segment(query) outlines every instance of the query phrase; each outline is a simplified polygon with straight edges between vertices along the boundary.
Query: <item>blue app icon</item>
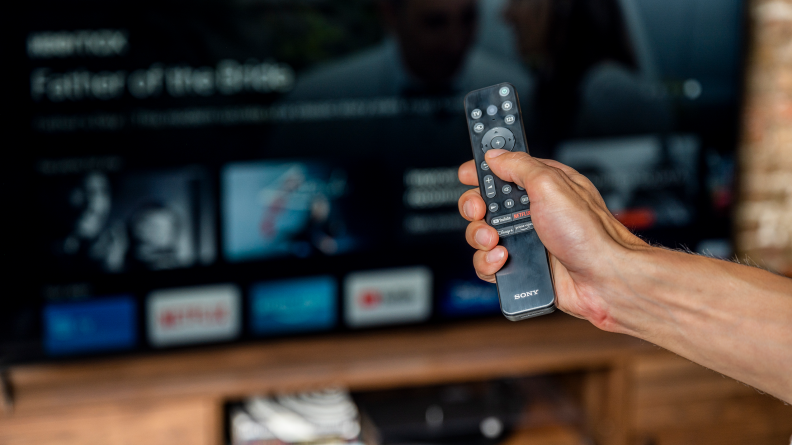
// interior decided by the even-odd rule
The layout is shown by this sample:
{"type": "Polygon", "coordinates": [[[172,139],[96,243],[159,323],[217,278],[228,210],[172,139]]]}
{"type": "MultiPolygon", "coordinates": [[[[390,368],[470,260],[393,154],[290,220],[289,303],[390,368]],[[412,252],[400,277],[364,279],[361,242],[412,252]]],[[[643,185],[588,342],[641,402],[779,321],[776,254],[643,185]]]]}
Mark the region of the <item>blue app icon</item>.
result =
{"type": "Polygon", "coordinates": [[[118,296],[90,301],[52,304],[45,306],[43,311],[44,337],[44,348],[49,355],[64,355],[100,351],[123,350],[135,347],[137,340],[136,304],[132,296],[118,296]]]}
{"type": "Polygon", "coordinates": [[[499,312],[500,306],[496,286],[479,280],[470,279],[472,280],[450,280],[446,285],[441,306],[441,311],[443,315],[448,317],[493,314],[499,312]]]}
{"type": "Polygon", "coordinates": [[[265,336],[286,333],[317,331],[330,329],[335,326],[337,318],[337,281],[331,276],[321,276],[259,283],[252,286],[250,294],[250,325],[253,335],[265,336]]]}

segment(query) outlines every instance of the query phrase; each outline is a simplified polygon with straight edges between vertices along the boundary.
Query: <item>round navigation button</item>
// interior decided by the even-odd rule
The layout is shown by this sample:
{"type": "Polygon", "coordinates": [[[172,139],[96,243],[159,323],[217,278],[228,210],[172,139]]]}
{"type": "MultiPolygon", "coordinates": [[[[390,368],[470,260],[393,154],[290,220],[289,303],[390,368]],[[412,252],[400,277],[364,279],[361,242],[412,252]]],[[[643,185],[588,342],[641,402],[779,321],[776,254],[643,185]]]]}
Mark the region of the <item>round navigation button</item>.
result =
{"type": "Polygon", "coordinates": [[[471,116],[473,119],[477,119],[481,118],[482,114],[482,111],[479,109],[475,109],[471,112],[471,116]]]}
{"type": "Polygon", "coordinates": [[[480,123],[476,123],[473,128],[476,133],[481,133],[484,129],[484,124],[480,123]]]}
{"type": "Polygon", "coordinates": [[[513,105],[510,101],[506,101],[501,106],[504,111],[509,111],[512,109],[513,105]]]}
{"type": "Polygon", "coordinates": [[[529,197],[526,195],[524,195],[520,197],[520,202],[525,205],[529,204],[530,202],[529,197]]]}
{"type": "Polygon", "coordinates": [[[514,123],[515,121],[516,120],[514,115],[507,115],[506,117],[505,115],[504,122],[508,125],[510,125],[514,123]]]}
{"type": "Polygon", "coordinates": [[[500,88],[499,93],[500,96],[504,97],[510,94],[510,89],[509,88],[504,86],[500,88]]]}
{"type": "Polygon", "coordinates": [[[515,145],[515,136],[509,129],[502,127],[496,127],[488,130],[483,136],[481,140],[481,149],[485,152],[494,148],[501,148],[511,151],[515,145]]]}
{"type": "Polygon", "coordinates": [[[504,203],[504,207],[508,209],[512,208],[514,205],[515,204],[513,200],[511,199],[507,199],[504,203]]]}
{"type": "Polygon", "coordinates": [[[489,105],[487,109],[487,114],[491,116],[495,115],[497,113],[498,109],[495,105],[489,105]]]}
{"type": "Polygon", "coordinates": [[[494,212],[498,211],[499,207],[498,204],[493,202],[494,203],[490,203],[488,207],[490,212],[494,212]]]}
{"type": "Polygon", "coordinates": [[[487,163],[486,162],[482,162],[480,165],[481,169],[485,171],[489,170],[489,167],[487,163]]]}
{"type": "Polygon", "coordinates": [[[507,184],[502,187],[502,191],[504,194],[508,194],[511,193],[512,189],[512,187],[511,186],[507,184]]]}

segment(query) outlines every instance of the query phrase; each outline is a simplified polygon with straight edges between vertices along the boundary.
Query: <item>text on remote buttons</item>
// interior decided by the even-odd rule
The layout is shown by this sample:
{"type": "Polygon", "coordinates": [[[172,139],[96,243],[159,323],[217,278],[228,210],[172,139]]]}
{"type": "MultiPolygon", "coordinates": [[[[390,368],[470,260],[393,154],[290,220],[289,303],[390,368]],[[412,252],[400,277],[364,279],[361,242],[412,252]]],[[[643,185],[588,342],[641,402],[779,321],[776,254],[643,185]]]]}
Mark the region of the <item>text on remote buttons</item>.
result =
{"type": "Polygon", "coordinates": [[[494,225],[498,225],[513,221],[512,214],[507,214],[509,215],[504,215],[496,217],[491,219],[491,224],[494,225]]]}
{"type": "MultiPolygon", "coordinates": [[[[529,209],[525,211],[522,211],[504,215],[502,215],[492,218],[490,221],[492,225],[498,225],[503,224],[509,222],[516,221],[528,218],[532,215],[529,209]]],[[[497,203],[490,203],[490,211],[497,211],[498,205],[497,203]],[[493,206],[496,210],[492,210],[493,206]]]]}
{"type": "Polygon", "coordinates": [[[527,218],[531,216],[531,211],[529,210],[523,210],[525,211],[516,212],[512,214],[512,216],[515,221],[527,218]]]}
{"type": "Polygon", "coordinates": [[[533,223],[529,221],[523,223],[512,225],[514,226],[508,226],[497,229],[499,237],[505,237],[513,235],[530,231],[534,229],[533,223]]]}

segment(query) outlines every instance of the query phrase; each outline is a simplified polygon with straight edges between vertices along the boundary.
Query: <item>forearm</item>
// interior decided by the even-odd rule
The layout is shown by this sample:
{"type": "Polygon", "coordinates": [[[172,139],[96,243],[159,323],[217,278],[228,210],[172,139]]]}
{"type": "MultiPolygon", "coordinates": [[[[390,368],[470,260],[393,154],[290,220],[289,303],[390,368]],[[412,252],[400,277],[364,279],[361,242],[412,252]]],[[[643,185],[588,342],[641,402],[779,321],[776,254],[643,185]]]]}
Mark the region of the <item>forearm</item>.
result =
{"type": "Polygon", "coordinates": [[[656,248],[626,254],[624,267],[617,271],[621,289],[612,289],[608,298],[608,314],[616,331],[636,336],[658,345],[714,370],[739,380],[792,403],[792,280],[755,268],[699,256],[656,248]]]}

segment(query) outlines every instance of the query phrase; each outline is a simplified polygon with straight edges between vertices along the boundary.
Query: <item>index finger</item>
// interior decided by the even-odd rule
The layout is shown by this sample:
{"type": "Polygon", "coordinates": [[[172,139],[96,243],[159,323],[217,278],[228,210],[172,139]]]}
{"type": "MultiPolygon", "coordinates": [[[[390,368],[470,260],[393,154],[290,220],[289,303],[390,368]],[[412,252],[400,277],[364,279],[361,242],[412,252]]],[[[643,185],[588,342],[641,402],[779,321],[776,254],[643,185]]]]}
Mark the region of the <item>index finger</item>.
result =
{"type": "Polygon", "coordinates": [[[478,181],[478,177],[475,164],[475,160],[471,160],[462,164],[459,169],[458,174],[460,182],[466,185],[475,186],[479,185],[478,181]]]}

